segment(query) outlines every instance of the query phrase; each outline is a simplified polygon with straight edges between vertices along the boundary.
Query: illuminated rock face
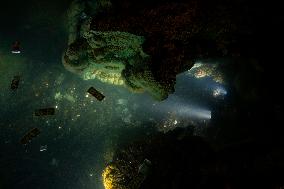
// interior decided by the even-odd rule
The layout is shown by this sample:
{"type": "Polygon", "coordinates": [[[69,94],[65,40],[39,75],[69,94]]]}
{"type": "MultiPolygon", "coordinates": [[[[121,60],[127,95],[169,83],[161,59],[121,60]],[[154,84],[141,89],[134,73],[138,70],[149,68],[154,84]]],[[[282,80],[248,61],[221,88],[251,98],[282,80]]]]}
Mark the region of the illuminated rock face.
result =
{"type": "Polygon", "coordinates": [[[192,69],[188,71],[188,74],[193,76],[198,79],[201,78],[211,77],[215,82],[222,84],[224,84],[224,81],[222,73],[219,71],[218,70],[218,66],[215,64],[206,64],[196,63],[192,68],[192,69]]]}
{"type": "Polygon", "coordinates": [[[141,166],[141,162],[143,162],[143,158],[142,160],[140,156],[137,160],[133,155],[138,152],[141,149],[135,149],[134,147],[130,147],[130,148],[124,151],[122,149],[122,155],[124,158],[126,153],[130,155],[125,159],[120,159],[117,161],[108,164],[108,165],[104,170],[102,174],[103,182],[105,189],[134,189],[139,188],[146,176],[140,173],[139,172],[139,167],[141,166]]]}
{"type": "Polygon", "coordinates": [[[139,62],[143,63],[143,60],[147,60],[147,55],[143,52],[141,46],[144,40],[143,37],[133,35],[128,33],[122,32],[103,32],[87,31],[83,34],[84,38],[71,43],[64,56],[63,62],[66,68],[81,75],[83,79],[87,80],[90,79],[98,79],[104,82],[116,85],[124,85],[124,80],[122,76],[122,72],[127,64],[131,64],[129,65],[139,62]]]}
{"type": "Polygon", "coordinates": [[[215,171],[214,160],[214,156],[209,145],[200,138],[192,135],[192,131],[189,129],[183,129],[179,128],[166,134],[161,133],[157,133],[143,139],[119,148],[115,151],[112,162],[105,168],[102,175],[105,189],[144,189],[161,188],[165,189],[182,188],[195,188],[207,182],[206,178],[215,171]],[[149,166],[143,174],[142,168],[145,164],[145,160],[150,161],[149,166]]]}
{"type": "MultiPolygon", "coordinates": [[[[184,0],[180,0],[176,1],[172,0],[167,1],[161,0],[152,1],[148,0],[139,2],[132,0],[126,0],[120,1],[116,0],[78,1],[73,2],[68,13],[68,32],[69,30],[68,48],[63,56],[63,65],[70,71],[80,75],[85,80],[92,79],[96,79],[109,84],[125,86],[134,92],[147,92],[153,96],[156,100],[164,100],[169,94],[174,92],[174,87],[176,79],[176,75],[190,69],[196,59],[201,58],[217,57],[223,55],[223,52],[230,54],[227,48],[235,38],[231,34],[235,32],[236,26],[234,21],[223,8],[214,3],[192,0],[188,1],[184,0]]],[[[201,77],[204,73],[200,73],[201,77]]]]}
{"type": "MultiPolygon", "coordinates": [[[[171,58],[167,59],[163,62],[152,57],[152,53],[157,54],[160,47],[156,46],[154,49],[150,46],[156,42],[150,39],[151,43],[145,43],[148,36],[143,32],[142,33],[129,30],[122,22],[117,22],[121,26],[111,28],[107,31],[106,28],[93,26],[97,17],[81,18],[81,15],[89,8],[87,4],[79,1],[74,1],[71,6],[68,13],[69,40],[68,41],[69,46],[63,56],[62,61],[66,69],[81,76],[84,80],[97,79],[103,82],[115,85],[122,85],[134,92],[147,92],[159,101],[165,99],[168,95],[174,91],[175,77],[180,70],[181,65],[180,63],[183,56],[178,53],[177,57],[169,52],[162,52],[171,58]],[[178,61],[177,65],[171,60],[178,61]],[[147,46],[146,51],[145,50],[145,45],[147,46]]],[[[169,21],[167,30],[162,34],[170,38],[172,28],[170,24],[175,22],[174,15],[169,21]]],[[[183,52],[176,48],[174,44],[168,41],[161,49],[174,49],[173,52],[183,52]]],[[[165,7],[151,13],[146,17],[152,17],[162,11],[172,10],[169,5],[165,7]]],[[[157,30],[163,30],[163,28],[159,28],[160,23],[153,25],[148,28],[146,32],[147,33],[157,30]]],[[[113,3],[102,3],[105,1],[98,1],[97,6],[108,7],[113,3]]],[[[139,19],[135,18],[132,22],[125,20],[126,23],[139,23],[139,19]]],[[[174,30],[176,38],[181,37],[176,32],[181,32],[174,30]]],[[[139,31],[145,31],[142,27],[137,27],[139,31]]],[[[140,25],[149,19],[145,18],[140,25]]],[[[192,66],[191,62],[187,68],[192,66]]]]}
{"type": "Polygon", "coordinates": [[[135,35],[125,32],[101,32],[90,30],[88,26],[89,21],[87,19],[86,26],[82,26],[81,31],[82,37],[71,43],[63,56],[63,64],[65,68],[72,72],[80,75],[84,80],[97,79],[103,82],[115,85],[123,85],[127,87],[132,91],[139,92],[147,91],[157,99],[163,99],[167,97],[167,91],[154,79],[153,75],[147,65],[149,57],[146,53],[143,52],[142,45],[144,41],[144,37],[135,35]]]}
{"type": "MultiPolygon", "coordinates": [[[[107,33],[99,32],[95,32],[93,33],[88,33],[88,37],[78,40],[71,43],[64,56],[63,61],[64,66],[71,71],[80,74],[84,80],[93,79],[98,79],[105,82],[117,85],[123,85],[124,82],[121,76],[121,72],[125,69],[125,64],[124,62],[128,59],[132,59],[134,55],[140,53],[134,51],[138,50],[134,46],[130,44],[126,44],[123,38],[128,38],[127,34],[119,32],[114,33],[112,32],[107,33]],[[124,44],[123,46],[119,46],[119,44],[124,44]]],[[[139,38],[133,38],[132,43],[139,42],[139,38]]]]}
{"type": "Polygon", "coordinates": [[[102,175],[103,177],[103,182],[105,189],[126,189],[126,187],[121,184],[120,186],[119,181],[123,179],[123,174],[122,176],[118,168],[112,165],[108,165],[105,169],[102,175]]]}

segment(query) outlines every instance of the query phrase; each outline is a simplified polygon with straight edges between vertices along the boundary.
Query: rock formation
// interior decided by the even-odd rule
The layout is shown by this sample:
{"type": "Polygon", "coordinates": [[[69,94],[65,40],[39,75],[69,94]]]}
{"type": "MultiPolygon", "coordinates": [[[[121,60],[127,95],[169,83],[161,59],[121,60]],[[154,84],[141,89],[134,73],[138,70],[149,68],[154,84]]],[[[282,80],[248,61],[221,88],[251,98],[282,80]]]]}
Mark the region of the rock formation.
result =
{"type": "Polygon", "coordinates": [[[151,94],[155,99],[160,100],[166,99],[168,95],[173,92],[177,74],[190,69],[193,65],[195,60],[199,58],[213,58],[232,54],[236,53],[230,50],[234,45],[236,38],[237,19],[233,17],[234,11],[230,12],[233,6],[237,11],[237,5],[233,4],[221,4],[195,0],[187,1],[180,0],[178,1],[169,0],[147,1],[139,2],[131,0],[102,0],[95,3],[92,1],[75,1],[70,8],[68,20],[69,32],[69,46],[63,56],[63,64],[69,70],[80,75],[84,79],[98,79],[104,82],[116,85],[123,85],[135,92],[141,92],[145,91],[151,94]]]}

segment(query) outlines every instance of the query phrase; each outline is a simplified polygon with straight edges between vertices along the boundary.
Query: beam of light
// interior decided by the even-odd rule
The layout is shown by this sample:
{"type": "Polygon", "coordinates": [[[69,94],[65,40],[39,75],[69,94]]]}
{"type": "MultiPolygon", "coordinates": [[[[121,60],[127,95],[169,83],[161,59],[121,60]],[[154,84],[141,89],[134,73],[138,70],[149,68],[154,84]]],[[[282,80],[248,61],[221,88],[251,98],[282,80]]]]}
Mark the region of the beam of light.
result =
{"type": "Polygon", "coordinates": [[[175,96],[173,96],[164,102],[155,106],[155,109],[157,109],[162,113],[169,112],[173,112],[179,117],[190,119],[195,119],[210,120],[211,118],[211,111],[205,108],[200,107],[196,105],[194,105],[175,96]]]}
{"type": "Polygon", "coordinates": [[[179,115],[183,117],[188,117],[186,116],[199,119],[201,119],[210,120],[211,118],[211,111],[206,109],[203,109],[201,108],[188,105],[181,105],[176,109],[178,110],[176,110],[179,115]]]}

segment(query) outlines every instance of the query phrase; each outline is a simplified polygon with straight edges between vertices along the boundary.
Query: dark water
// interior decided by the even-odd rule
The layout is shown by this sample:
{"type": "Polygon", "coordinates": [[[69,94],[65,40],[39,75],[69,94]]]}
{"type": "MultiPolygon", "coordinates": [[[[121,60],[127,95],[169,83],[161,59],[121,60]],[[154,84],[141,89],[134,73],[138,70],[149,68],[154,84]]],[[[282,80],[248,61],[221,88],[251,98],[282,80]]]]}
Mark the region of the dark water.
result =
{"type": "Polygon", "coordinates": [[[110,159],[113,152],[119,143],[128,142],[157,130],[161,132],[166,132],[177,127],[184,127],[191,125],[194,129],[196,135],[203,135],[204,130],[211,126],[212,113],[219,107],[225,105],[230,92],[227,88],[226,78],[218,68],[219,63],[201,65],[194,70],[183,73],[177,76],[176,92],[163,102],[156,102],[147,94],[134,94],[121,87],[112,86],[93,80],[85,81],[64,69],[61,63],[61,55],[67,43],[67,35],[64,23],[64,14],[70,1],[30,1],[12,1],[0,7],[0,21],[1,25],[0,38],[0,166],[0,188],[64,188],[73,189],[103,188],[101,180],[102,169],[110,159]],[[26,146],[22,146],[18,141],[32,127],[38,127],[41,131],[40,135],[26,146]],[[105,94],[106,98],[102,103],[86,95],[86,91],[90,86],[94,86],[105,94]],[[34,117],[33,113],[36,108],[56,107],[56,115],[48,117],[34,117]],[[22,77],[17,91],[11,91],[9,87],[13,76],[18,74],[22,77]],[[11,54],[10,49],[12,43],[17,40],[21,42],[22,54],[11,54]],[[41,147],[46,149],[40,152],[41,147]],[[225,80],[220,82],[217,78],[225,80]]]}

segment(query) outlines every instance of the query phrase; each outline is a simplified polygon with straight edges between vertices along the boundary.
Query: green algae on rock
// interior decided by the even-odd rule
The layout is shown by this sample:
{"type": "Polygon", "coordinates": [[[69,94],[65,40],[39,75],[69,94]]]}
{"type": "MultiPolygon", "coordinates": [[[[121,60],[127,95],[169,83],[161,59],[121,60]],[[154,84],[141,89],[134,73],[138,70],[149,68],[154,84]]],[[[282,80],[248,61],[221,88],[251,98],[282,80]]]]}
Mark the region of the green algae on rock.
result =
{"type": "MultiPolygon", "coordinates": [[[[198,58],[214,58],[232,54],[230,48],[234,49],[236,43],[238,31],[236,29],[240,21],[231,15],[238,11],[230,13],[232,5],[228,4],[224,4],[220,7],[218,3],[208,3],[206,0],[202,1],[191,0],[191,1],[180,0],[177,2],[172,0],[166,1],[158,0],[154,2],[150,1],[137,2],[132,0],[125,0],[121,2],[114,0],[109,1],[101,0],[94,3],[78,1],[74,1],[69,10],[69,46],[63,56],[63,64],[69,70],[80,75],[84,80],[97,79],[106,83],[125,86],[134,92],[147,92],[157,100],[163,100],[167,98],[169,94],[173,93],[176,80],[176,75],[190,69],[198,58]]],[[[245,27],[242,31],[247,31],[245,27]]]]}

